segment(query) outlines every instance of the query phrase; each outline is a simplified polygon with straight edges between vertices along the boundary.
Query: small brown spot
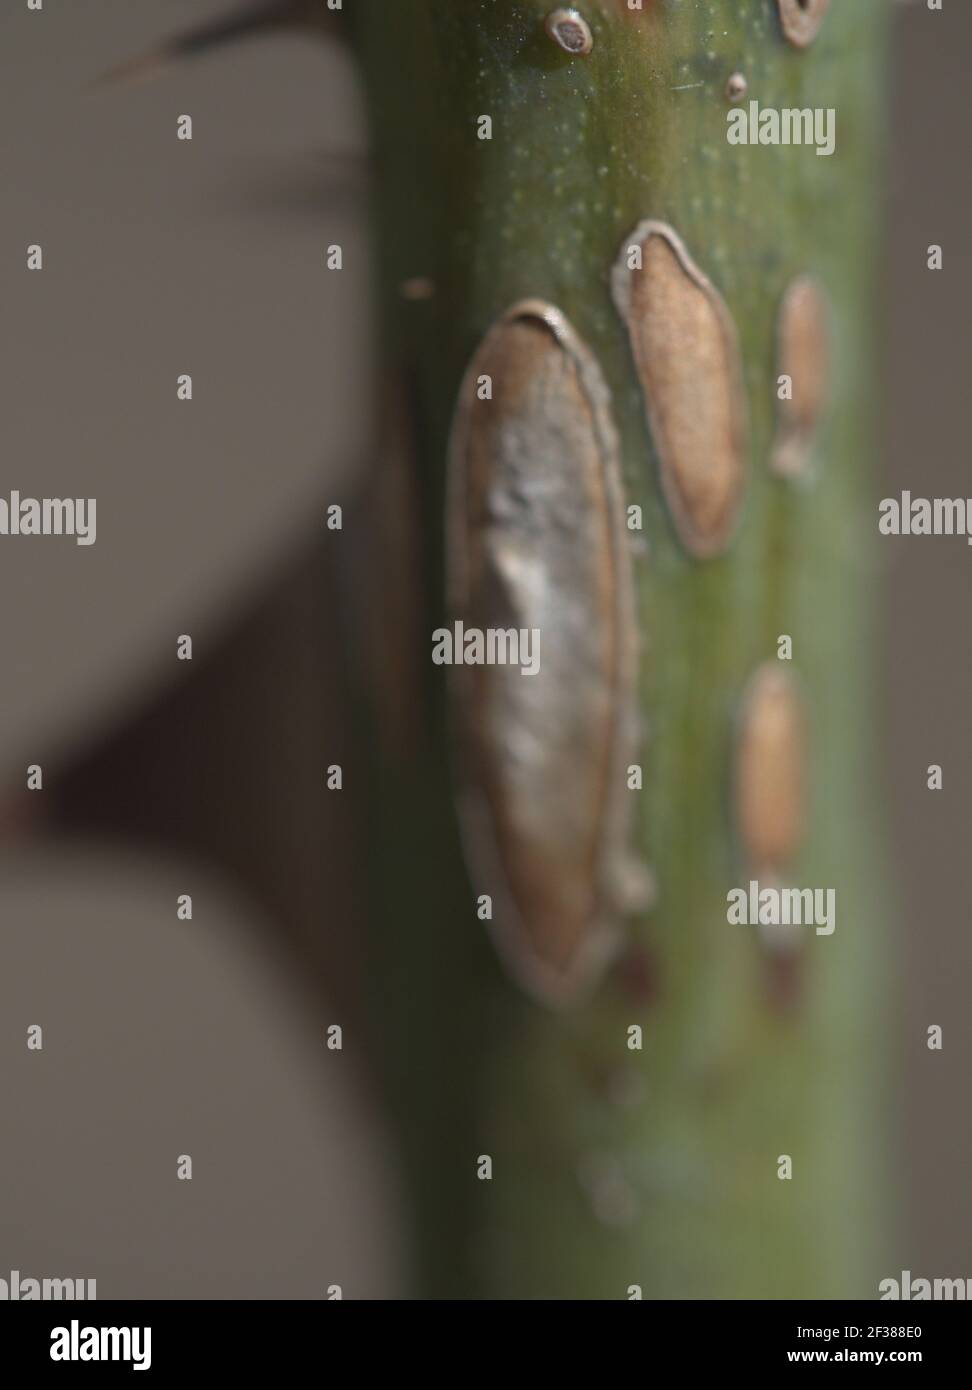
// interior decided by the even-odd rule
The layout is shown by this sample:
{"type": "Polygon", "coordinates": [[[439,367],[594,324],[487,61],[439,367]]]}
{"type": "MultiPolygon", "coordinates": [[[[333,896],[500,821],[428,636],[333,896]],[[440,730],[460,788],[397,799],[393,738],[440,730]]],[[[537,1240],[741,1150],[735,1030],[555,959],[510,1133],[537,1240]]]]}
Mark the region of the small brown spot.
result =
{"type": "Polygon", "coordinates": [[[741,101],[748,92],[748,81],[742,72],[737,71],[730,75],[726,85],[726,95],[729,101],[735,103],[741,101]]]}
{"type": "Polygon", "coordinates": [[[779,1015],[790,1015],[801,1002],[804,991],[806,964],[806,950],[805,937],[799,941],[782,947],[778,945],[766,951],[763,958],[763,966],[767,997],[770,1004],[779,1015]]]}
{"type": "Polygon", "coordinates": [[[737,741],[735,773],[736,821],[741,847],[751,868],[760,875],[780,874],[792,860],[801,843],[804,823],[806,736],[804,702],[795,679],[779,664],[771,661],[760,667],[751,679],[743,699],[741,720],[737,741]]]}
{"type": "Polygon", "coordinates": [[[573,56],[587,56],[592,51],[594,44],[593,35],[587,22],[575,8],[558,8],[549,14],[545,21],[545,28],[548,35],[561,49],[573,56]]]}
{"type": "Polygon", "coordinates": [[[657,962],[647,948],[640,944],[632,943],[621,955],[617,961],[615,973],[618,985],[632,1002],[647,1007],[654,1003],[658,995],[658,981],[657,962]]]}
{"type": "Polygon", "coordinates": [[[785,38],[796,47],[804,48],[813,42],[822,23],[829,6],[830,0],[777,0],[781,24],[785,38]]]}
{"type": "Polygon", "coordinates": [[[432,280],[426,277],[419,276],[410,278],[402,282],[399,289],[402,298],[410,302],[418,302],[427,301],[435,296],[435,286],[432,280]]]}
{"type": "Polygon", "coordinates": [[[680,538],[691,554],[703,559],[724,551],[734,529],[745,485],[748,437],[738,342],[734,323],[722,297],[694,263],[679,236],[666,224],[647,220],[625,242],[612,277],[615,305],[627,326],[647,416],[659,461],[662,485],[680,538]]]}
{"type": "Polygon", "coordinates": [[[810,455],[827,398],[830,356],[827,307],[822,291],[814,280],[805,276],[794,280],[784,294],[779,311],[777,333],[777,375],[790,378],[791,394],[789,399],[777,399],[777,428],[771,454],[771,468],[780,475],[792,477],[803,473],[810,455]]]}

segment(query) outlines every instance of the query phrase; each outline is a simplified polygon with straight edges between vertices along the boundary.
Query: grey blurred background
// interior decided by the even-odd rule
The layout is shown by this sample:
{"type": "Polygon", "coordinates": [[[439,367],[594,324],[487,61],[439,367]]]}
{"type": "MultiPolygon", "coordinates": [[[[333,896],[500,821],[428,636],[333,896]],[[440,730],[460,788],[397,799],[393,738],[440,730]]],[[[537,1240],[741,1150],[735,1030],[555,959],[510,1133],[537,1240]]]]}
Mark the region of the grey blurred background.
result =
{"type": "MultiPolygon", "coordinates": [[[[972,1269],[972,1122],[969,1105],[972,1027],[965,991],[972,974],[972,860],[966,848],[972,813],[972,750],[967,717],[972,704],[972,669],[966,637],[972,600],[972,550],[961,541],[884,538],[878,551],[886,566],[878,718],[891,851],[903,1014],[894,1074],[900,1094],[900,1167],[905,1203],[900,1268],[937,1271],[972,1269]],[[929,1052],[923,1041],[929,1024],[944,1028],[944,1051],[929,1052]],[[928,765],[943,765],[943,791],[926,790],[928,765]]],[[[968,174],[970,122],[966,93],[968,56],[972,48],[972,4],[946,3],[942,13],[930,14],[922,3],[897,4],[889,147],[889,193],[883,315],[886,349],[883,389],[883,450],[877,461],[875,495],[972,496],[967,429],[969,366],[968,326],[972,289],[969,225],[972,204],[968,174]],[[944,247],[944,272],[926,271],[927,247],[935,243],[944,247]]]]}
{"type": "MultiPolygon", "coordinates": [[[[342,616],[349,594],[323,521],[329,504],[346,503],[378,444],[373,392],[365,134],[351,62],[334,46],[283,35],[183,65],[152,85],[92,89],[92,78],[182,24],[226,9],[220,0],[47,0],[41,14],[9,0],[0,8],[2,201],[2,492],[98,497],[98,544],[4,542],[0,549],[5,661],[0,679],[0,1103],[5,1139],[0,1176],[0,1271],[98,1278],[98,1296],[265,1297],[385,1296],[400,1291],[394,1162],[367,1079],[353,794],[327,794],[322,769],[350,759],[342,616]],[[344,274],[323,271],[328,243],[346,247],[344,274]],[[44,274],[25,273],[26,245],[44,245],[44,274]],[[44,766],[44,792],[23,791],[29,763],[44,766]],[[26,1027],[44,1026],[44,1052],[26,1051],[26,1027]],[[344,1026],[343,1052],[325,1049],[328,1024],[344,1026]],[[178,894],[193,894],[193,922],[176,920],[178,894]],[[192,404],[176,400],[176,378],[193,375],[192,404]],[[193,1156],[193,1183],[176,1181],[176,1159],[193,1156]],[[179,635],[193,636],[193,662],[176,662],[179,635]],[[180,114],[193,116],[193,142],[175,140],[180,114]]],[[[968,546],[900,539],[884,541],[883,643],[876,712],[898,913],[887,942],[902,962],[893,1066],[902,1198],[891,1268],[945,1276],[972,1274],[972,1131],[966,1099],[972,1043],[963,989],[972,972],[966,835],[971,792],[968,546]],[[944,791],[926,791],[928,764],[944,765],[944,791]],[[944,1052],[924,1047],[929,1024],[944,1026],[944,1052]]],[[[966,60],[972,38],[972,5],[954,3],[930,19],[921,5],[897,4],[884,288],[883,441],[874,494],[969,495],[965,422],[969,291],[966,60]],[[926,247],[945,246],[945,273],[926,271],[926,247]]]]}

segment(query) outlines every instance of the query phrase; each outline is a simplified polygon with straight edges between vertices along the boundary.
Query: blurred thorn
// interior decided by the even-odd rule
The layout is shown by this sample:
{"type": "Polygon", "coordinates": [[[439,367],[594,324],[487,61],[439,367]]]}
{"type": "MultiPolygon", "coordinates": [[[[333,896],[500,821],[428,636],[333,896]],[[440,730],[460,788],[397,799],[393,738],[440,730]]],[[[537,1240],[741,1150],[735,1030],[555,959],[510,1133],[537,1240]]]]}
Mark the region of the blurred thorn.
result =
{"type": "Polygon", "coordinates": [[[283,28],[303,28],[329,33],[337,33],[339,13],[325,10],[311,0],[253,0],[221,17],[182,33],[152,49],[122,63],[95,79],[94,86],[118,83],[135,83],[151,79],[167,67],[184,59],[196,57],[239,39],[257,36],[283,28]]]}

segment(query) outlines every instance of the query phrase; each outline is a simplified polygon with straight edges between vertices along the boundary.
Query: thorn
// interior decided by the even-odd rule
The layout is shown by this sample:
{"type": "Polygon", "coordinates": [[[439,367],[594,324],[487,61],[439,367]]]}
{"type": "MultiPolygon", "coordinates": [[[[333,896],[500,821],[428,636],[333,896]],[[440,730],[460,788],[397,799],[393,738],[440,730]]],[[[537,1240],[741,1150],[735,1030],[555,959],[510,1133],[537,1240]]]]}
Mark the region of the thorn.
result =
{"type": "Polygon", "coordinates": [[[122,83],[134,83],[149,80],[173,63],[200,55],[231,42],[277,29],[311,22],[312,10],[305,0],[252,0],[247,4],[237,8],[222,16],[182,33],[152,49],[122,63],[95,79],[94,86],[122,83]]]}

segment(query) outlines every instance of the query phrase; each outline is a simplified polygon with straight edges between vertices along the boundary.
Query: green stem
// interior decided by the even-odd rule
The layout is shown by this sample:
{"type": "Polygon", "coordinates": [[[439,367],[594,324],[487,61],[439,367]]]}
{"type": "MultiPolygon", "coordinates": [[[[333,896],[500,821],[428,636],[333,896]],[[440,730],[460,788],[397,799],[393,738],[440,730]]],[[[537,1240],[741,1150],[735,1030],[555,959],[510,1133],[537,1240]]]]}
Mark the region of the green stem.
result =
{"type": "Polygon", "coordinates": [[[420,625],[421,650],[444,617],[442,524],[447,438],[462,372],[490,324],[515,301],[532,296],[558,305],[596,356],[612,393],[629,500],[644,507],[646,552],[637,562],[645,748],[638,838],[660,886],[657,907],[630,928],[631,950],[588,1001],[557,1014],[523,996],[495,962],[462,867],[449,781],[444,690],[427,664],[428,737],[403,769],[375,766],[376,979],[415,1227],[421,1292],[446,1296],[623,1297],[634,1283],[649,1297],[875,1297],[875,1230],[882,1197],[875,1134],[877,961],[869,816],[868,458],[885,17],[883,0],[833,3],[815,43],[803,52],[783,42],[773,0],[654,0],[638,18],[615,0],[583,0],[595,41],[591,56],[570,58],[545,35],[543,0],[398,0],[358,6],[350,17],[367,84],[377,176],[376,217],[385,339],[391,361],[413,383],[425,558],[434,582],[420,625]],[[725,298],[739,330],[751,431],[750,474],[737,534],[722,559],[689,558],[670,525],[626,334],[611,298],[609,274],[626,236],[646,217],[669,223],[725,298]],[[839,920],[833,937],[807,937],[790,1001],[754,932],[726,926],[726,891],[749,880],[737,851],[729,791],[736,705],[750,674],[775,653],[778,635],[789,633],[812,714],[812,806],[795,882],[836,888],[839,920]],[[805,271],[818,278],[831,302],[834,357],[831,399],[808,487],[777,479],[768,469],[775,405],[775,320],[784,288],[805,271]],[[762,107],[836,108],[837,153],[822,159],[808,147],[733,147],[726,140],[726,80],[739,69],[762,107]],[[399,286],[419,276],[434,284],[431,299],[403,299],[399,286]],[[476,1155],[493,1157],[493,1181],[476,1180],[476,1155]],[[627,1027],[644,1027],[644,1051],[628,1051],[627,1027]],[[793,1180],[777,1179],[779,1154],[793,1156],[793,1180]],[[493,140],[477,139],[479,116],[492,116],[493,140]]]}

